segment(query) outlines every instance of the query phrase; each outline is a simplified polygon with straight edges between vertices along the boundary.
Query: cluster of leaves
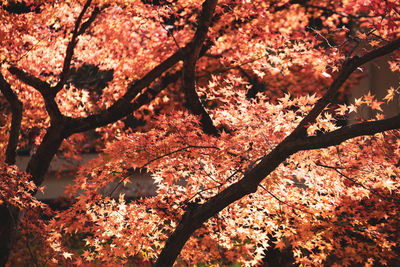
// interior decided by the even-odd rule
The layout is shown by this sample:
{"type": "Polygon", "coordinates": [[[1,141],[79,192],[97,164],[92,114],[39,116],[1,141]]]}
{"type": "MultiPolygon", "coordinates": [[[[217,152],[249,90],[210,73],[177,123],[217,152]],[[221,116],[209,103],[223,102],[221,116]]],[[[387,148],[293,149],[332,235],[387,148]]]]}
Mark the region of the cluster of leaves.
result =
{"type": "MultiPolygon", "coordinates": [[[[2,178],[3,177],[5,178],[1,180],[1,196],[0,203],[12,206],[15,206],[21,209],[26,210],[39,207],[43,207],[44,204],[34,198],[31,194],[37,190],[37,189],[34,183],[29,179],[29,175],[21,171],[15,166],[9,166],[2,164],[0,169],[2,178]]],[[[39,189],[43,191],[43,188],[39,189]]]]}
{"type": "Polygon", "coordinates": [[[20,221],[17,216],[12,219],[14,219],[13,223],[18,226],[18,242],[17,247],[21,248],[14,251],[12,259],[10,263],[19,265],[28,262],[45,262],[48,254],[44,253],[40,255],[40,259],[35,259],[30,248],[36,246],[41,247],[46,244],[47,231],[45,231],[47,224],[44,218],[52,215],[52,212],[47,205],[33,197],[34,192],[38,190],[43,191],[43,187],[37,188],[27,173],[21,171],[15,166],[6,165],[2,164],[0,170],[1,176],[2,178],[0,182],[0,204],[8,207],[10,214],[16,208],[22,211],[24,215],[20,221]]]}

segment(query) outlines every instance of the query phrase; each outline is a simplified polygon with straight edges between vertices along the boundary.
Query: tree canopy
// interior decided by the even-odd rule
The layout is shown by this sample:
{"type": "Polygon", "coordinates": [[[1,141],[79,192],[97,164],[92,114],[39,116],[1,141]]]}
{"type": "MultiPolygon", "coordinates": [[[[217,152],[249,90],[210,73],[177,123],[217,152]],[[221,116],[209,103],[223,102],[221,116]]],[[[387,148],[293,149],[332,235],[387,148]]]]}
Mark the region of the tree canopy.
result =
{"type": "Polygon", "coordinates": [[[0,265],[19,266],[28,263],[38,266],[99,265],[121,265],[134,262],[171,266],[175,263],[217,265],[260,265],[269,251],[289,249],[295,262],[304,265],[348,266],[358,264],[369,266],[393,264],[400,256],[400,190],[400,114],[386,118],[383,109],[390,103],[399,101],[399,84],[386,89],[386,96],[379,100],[371,91],[358,98],[351,98],[351,89],[369,74],[365,66],[384,56],[390,69],[398,75],[400,68],[400,2],[396,0],[286,0],[282,1],[262,0],[56,0],[2,1],[0,12],[0,113],[0,265]],[[54,157],[79,159],[86,152],[97,152],[98,157],[80,168],[66,192],[73,200],[64,210],[54,210],[34,197],[36,192],[43,191],[43,180],[54,157]],[[119,186],[131,182],[138,171],[151,173],[157,188],[157,195],[130,199],[103,189],[116,180],[119,186]],[[26,171],[15,167],[17,153],[29,154],[30,158],[26,171]],[[361,116],[361,110],[370,110],[371,117],[361,116]]]}

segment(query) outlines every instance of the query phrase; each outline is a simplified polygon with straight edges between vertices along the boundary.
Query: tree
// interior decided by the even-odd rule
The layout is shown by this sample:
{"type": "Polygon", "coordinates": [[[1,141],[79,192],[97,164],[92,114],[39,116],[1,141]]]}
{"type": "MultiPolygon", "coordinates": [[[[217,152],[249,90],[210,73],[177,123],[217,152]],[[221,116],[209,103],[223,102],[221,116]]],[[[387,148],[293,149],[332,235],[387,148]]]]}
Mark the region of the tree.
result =
{"type": "MultiPolygon", "coordinates": [[[[311,1],[236,1],[230,0],[180,1],[99,1],[2,1],[0,36],[2,65],[0,79],[2,122],[0,147],[2,151],[0,215],[0,262],[3,267],[9,259],[13,245],[24,244],[30,258],[20,257],[21,250],[15,249],[11,261],[31,261],[35,264],[125,263],[129,260],[149,260],[157,266],[171,266],[177,258],[190,264],[203,263],[227,264],[237,262],[250,265],[260,263],[268,249],[290,247],[296,262],[315,265],[386,264],[399,257],[399,141],[400,115],[384,119],[381,102],[369,93],[353,102],[345,102],[351,88],[358,80],[365,64],[388,54],[392,71],[399,71],[399,37],[400,3],[396,1],[311,1]],[[78,157],[94,131],[100,137],[94,149],[102,152],[99,157],[80,169],[73,185],[66,190],[75,200],[67,210],[54,211],[33,197],[40,188],[51,161],[58,154],[67,157],[78,157]],[[128,184],[134,170],[150,171],[158,186],[157,196],[127,201],[123,195],[116,198],[98,192],[112,181],[128,184]],[[30,149],[31,157],[25,172],[14,167],[17,150],[30,149]],[[370,108],[375,115],[343,126],[351,112],[355,114],[362,108],[370,108]],[[144,126],[129,125],[127,117],[143,121],[144,126]]],[[[388,88],[386,102],[394,101],[398,88],[388,88]]]]}

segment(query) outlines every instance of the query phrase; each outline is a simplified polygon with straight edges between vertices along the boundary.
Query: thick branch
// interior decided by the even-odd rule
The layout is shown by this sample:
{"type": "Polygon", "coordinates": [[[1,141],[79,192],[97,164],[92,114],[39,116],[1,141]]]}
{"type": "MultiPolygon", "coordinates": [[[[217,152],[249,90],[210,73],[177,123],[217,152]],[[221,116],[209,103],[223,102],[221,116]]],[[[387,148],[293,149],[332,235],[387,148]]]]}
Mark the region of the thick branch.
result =
{"type": "Polygon", "coordinates": [[[349,60],[344,62],[342,69],[325,94],[316,104],[310,112],[299,124],[296,128],[291,134],[288,138],[295,138],[303,135],[304,136],[306,132],[306,126],[314,122],[317,117],[330,102],[335,95],[343,84],[354,71],[358,68],[364,64],[377,58],[389,54],[395,50],[400,48],[400,37],[386,45],[378,48],[360,57],[355,56],[349,60]]]}
{"type": "Polygon", "coordinates": [[[201,116],[202,127],[207,134],[218,135],[218,131],[214,125],[209,115],[202,104],[196,91],[196,77],[195,72],[197,60],[204,42],[207,36],[208,29],[211,23],[211,22],[218,0],[211,0],[203,2],[203,8],[198,20],[198,28],[192,41],[190,44],[190,50],[184,58],[184,62],[182,76],[182,89],[185,94],[186,104],[193,114],[201,116]]]}
{"type": "MultiPolygon", "coordinates": [[[[207,31],[204,32],[204,28],[202,25],[197,31],[192,41],[190,42],[184,47],[178,50],[172,55],[146,74],[143,78],[129,85],[126,94],[115,102],[112,106],[98,114],[92,115],[85,118],[69,119],[66,135],[84,131],[107,125],[108,124],[116,121],[126,116],[135,110],[148,103],[166,86],[160,86],[172,79],[176,80],[177,73],[167,75],[154,85],[154,87],[145,89],[147,87],[169,69],[181,60],[188,54],[196,50],[197,56],[201,53],[205,53],[203,45],[204,41],[201,41],[201,38],[205,38],[207,31]]],[[[206,13],[208,17],[213,15],[206,13]]]]}
{"type": "Polygon", "coordinates": [[[16,151],[18,144],[18,142],[20,131],[22,116],[22,102],[18,99],[17,95],[13,92],[10,85],[5,79],[0,71],[0,90],[6,98],[9,103],[11,107],[12,114],[12,118],[8,142],[6,152],[6,157],[5,162],[10,165],[15,164],[16,155],[16,151]]]}
{"type": "Polygon", "coordinates": [[[26,71],[22,70],[15,66],[12,66],[8,68],[9,72],[14,75],[20,80],[26,84],[34,88],[43,94],[47,94],[50,89],[50,85],[46,82],[40,79],[35,76],[28,73],[26,71]]]}
{"type": "MultiPolygon", "coordinates": [[[[128,89],[124,96],[118,100],[106,110],[103,111],[98,114],[89,116],[88,117],[75,119],[70,118],[68,124],[68,131],[67,135],[92,129],[103,126],[116,121],[128,115],[133,111],[150,102],[164,87],[160,86],[156,84],[153,88],[148,88],[142,92],[143,89],[147,87],[156,79],[162,75],[167,70],[180,61],[187,50],[187,47],[180,49],[145,75],[143,78],[129,85],[128,89]],[[138,97],[132,102],[131,102],[137,95],[138,97]]],[[[167,76],[161,79],[161,83],[164,83],[172,77],[167,76]]]]}
{"type": "MultiPolygon", "coordinates": [[[[75,25],[74,29],[72,33],[72,37],[68,45],[66,50],[66,54],[64,60],[63,69],[61,75],[61,79],[59,83],[56,87],[59,87],[59,84],[63,83],[69,71],[72,58],[73,57],[74,49],[77,43],[77,38],[79,34],[79,28],[83,17],[90,5],[92,1],[93,0],[87,0],[84,6],[75,23],[75,25]]],[[[96,13],[94,12],[93,11],[92,16],[94,15],[95,17],[96,13]]]]}
{"type": "Polygon", "coordinates": [[[274,149],[271,153],[264,157],[260,164],[256,165],[253,169],[249,170],[241,180],[229,187],[212,198],[202,205],[198,206],[193,210],[186,212],[178,226],[168,240],[162,252],[159,257],[159,262],[164,262],[169,259],[168,264],[164,265],[160,264],[159,266],[171,266],[186,242],[196,229],[200,228],[203,223],[230,204],[257,190],[257,187],[262,180],[273,171],[289,156],[301,150],[308,150],[322,148],[338,144],[355,137],[366,135],[370,135],[389,130],[400,128],[400,114],[392,118],[378,121],[363,123],[344,127],[340,129],[320,136],[312,137],[305,139],[299,139],[282,143],[274,149]],[[173,254],[173,261],[169,260],[173,254]]]}
{"type": "Polygon", "coordinates": [[[369,135],[374,135],[374,134],[390,130],[399,129],[400,127],[400,114],[391,118],[375,121],[371,121],[345,126],[337,130],[320,135],[303,138],[293,142],[299,147],[299,150],[309,150],[329,147],[330,146],[338,145],[346,140],[360,136],[369,135]]]}
{"type": "Polygon", "coordinates": [[[7,263],[9,256],[16,238],[17,219],[19,216],[19,210],[15,207],[2,204],[0,207],[0,236],[1,240],[0,245],[0,266],[5,267],[7,263]]]}
{"type": "MultiPolygon", "coordinates": [[[[12,113],[12,118],[8,142],[6,150],[6,156],[5,163],[12,165],[15,164],[16,156],[16,152],[20,131],[22,116],[22,105],[17,96],[13,91],[9,83],[5,79],[0,71],[0,90],[10,104],[12,113]]],[[[0,238],[3,242],[0,242],[0,266],[5,266],[8,260],[8,257],[15,239],[16,227],[15,218],[18,218],[19,210],[14,207],[8,207],[4,204],[0,206],[0,238]]],[[[6,179],[3,176],[2,179],[6,179]]]]}
{"type": "Polygon", "coordinates": [[[33,180],[36,185],[39,186],[41,185],[44,179],[46,173],[50,165],[51,161],[58,150],[62,142],[66,137],[63,130],[64,130],[65,124],[61,123],[56,123],[48,128],[44,137],[41,143],[32,157],[28,163],[26,170],[27,173],[31,174],[33,180]]]}
{"type": "Polygon", "coordinates": [[[20,80],[30,86],[31,86],[40,92],[45,102],[46,110],[48,113],[52,122],[63,120],[64,115],[62,115],[56,102],[55,101],[55,94],[48,83],[22,70],[15,66],[8,67],[9,72],[14,75],[20,80]]]}

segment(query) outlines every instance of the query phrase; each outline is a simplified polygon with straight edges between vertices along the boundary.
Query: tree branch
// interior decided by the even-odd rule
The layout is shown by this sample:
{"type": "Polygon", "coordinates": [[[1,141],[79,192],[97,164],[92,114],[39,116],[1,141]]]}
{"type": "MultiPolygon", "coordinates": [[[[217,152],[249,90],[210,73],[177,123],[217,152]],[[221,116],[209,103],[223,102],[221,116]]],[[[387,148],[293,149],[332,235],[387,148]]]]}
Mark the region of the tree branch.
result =
{"type": "Polygon", "coordinates": [[[323,110],[330,102],[342,85],[355,70],[364,64],[377,58],[389,54],[395,50],[400,48],[400,37],[386,45],[373,50],[370,52],[360,57],[356,56],[350,59],[345,61],[341,70],[336,78],[330,86],[327,91],[322,98],[318,101],[314,107],[309,113],[299,124],[293,132],[286,138],[288,139],[305,136],[306,132],[306,126],[311,123],[315,122],[315,120],[323,110]]]}
{"type": "Polygon", "coordinates": [[[63,87],[65,83],[68,78],[70,71],[70,67],[72,59],[74,53],[74,49],[78,41],[77,39],[79,35],[83,34],[95,19],[100,12],[100,9],[97,7],[94,8],[90,17],[81,25],[82,20],[84,15],[91,4],[92,0],[87,0],[84,6],[75,23],[74,31],[73,29],[71,40],[69,42],[67,47],[63,65],[63,69],[60,75],[60,79],[58,83],[54,86],[54,90],[57,94],[63,87]]]}
{"type": "Polygon", "coordinates": [[[160,80],[160,82],[155,84],[153,88],[148,88],[143,91],[142,90],[147,87],[156,79],[162,75],[167,70],[173,66],[182,59],[184,54],[189,50],[185,47],[177,51],[145,75],[143,78],[129,85],[127,91],[124,96],[119,99],[111,106],[107,109],[97,114],[82,118],[69,118],[68,120],[67,135],[85,131],[106,125],[116,121],[126,116],[135,110],[148,103],[162,90],[166,87],[165,83],[171,83],[171,80],[176,80],[177,73],[167,75],[160,80]],[[136,98],[132,103],[131,101],[136,97],[136,98]]]}
{"type": "Polygon", "coordinates": [[[35,76],[30,74],[23,70],[15,66],[10,66],[8,69],[9,72],[14,75],[20,80],[26,84],[34,88],[40,92],[42,94],[48,94],[50,89],[50,85],[46,82],[40,79],[35,76]]]}
{"type": "MultiPolygon", "coordinates": [[[[299,150],[309,150],[329,147],[332,146],[337,145],[349,139],[361,136],[368,135],[374,135],[374,134],[390,130],[399,129],[400,127],[400,114],[391,118],[375,121],[371,121],[345,126],[337,130],[316,136],[312,136],[305,138],[297,139],[293,141],[299,148],[299,150]]],[[[293,142],[288,142],[289,145],[293,142]]]]}
{"type": "Polygon", "coordinates": [[[373,188],[368,187],[354,179],[346,175],[339,170],[339,167],[330,166],[319,163],[316,163],[316,165],[321,167],[333,170],[346,179],[359,186],[367,190],[371,193],[379,197],[384,200],[388,201],[392,201],[393,200],[389,199],[381,194],[379,193],[373,188]]]}
{"type": "Polygon", "coordinates": [[[218,130],[214,125],[211,118],[200,101],[199,97],[196,91],[196,65],[201,49],[206,38],[209,27],[218,1],[216,0],[212,0],[208,1],[205,1],[202,6],[202,11],[198,19],[198,28],[191,43],[189,44],[190,50],[185,57],[182,72],[182,90],[185,94],[186,104],[193,114],[201,116],[201,122],[203,129],[207,134],[218,135],[218,130]]]}
{"type": "MultiPolygon", "coordinates": [[[[178,62],[185,58],[187,54],[197,53],[197,56],[205,52],[207,46],[203,46],[203,44],[207,34],[208,26],[206,29],[202,22],[192,41],[187,44],[183,48],[179,49],[172,55],[146,74],[143,78],[129,85],[126,93],[109,108],[97,114],[86,117],[87,118],[68,119],[68,127],[66,128],[67,136],[74,133],[85,131],[106,125],[116,121],[126,116],[135,110],[148,103],[162,90],[166,87],[165,83],[169,80],[174,80],[176,81],[178,73],[170,74],[164,77],[151,88],[144,89],[150,85],[150,84],[178,62]]],[[[206,18],[211,17],[213,13],[206,13],[206,18]]],[[[209,8],[209,6],[203,4],[203,8],[209,8]]]]}
{"type": "Polygon", "coordinates": [[[18,145],[18,141],[20,132],[22,116],[22,111],[23,107],[21,102],[11,88],[10,84],[7,82],[0,71],[0,90],[10,104],[12,113],[12,118],[8,142],[6,150],[6,156],[5,163],[11,165],[15,164],[16,156],[16,150],[18,145]]]}
{"type": "Polygon", "coordinates": [[[60,81],[52,88],[49,83],[16,67],[17,66],[12,66],[8,69],[10,73],[14,75],[19,79],[25,83],[31,86],[37,90],[41,93],[45,101],[46,109],[52,121],[58,120],[62,120],[63,116],[59,110],[58,106],[54,100],[57,93],[61,90],[67,79],[70,71],[70,66],[74,51],[74,49],[77,43],[77,37],[85,32],[100,12],[100,8],[95,7],[90,17],[81,25],[82,20],[84,15],[91,4],[92,0],[87,0],[84,6],[75,23],[75,25],[70,42],[69,42],[66,50],[66,54],[64,60],[63,69],[60,75],[60,81]]]}
{"type": "Polygon", "coordinates": [[[31,86],[40,92],[45,102],[46,110],[49,115],[52,122],[64,120],[64,116],[62,115],[56,102],[55,101],[55,94],[54,92],[48,83],[20,69],[15,66],[8,67],[9,72],[14,75],[20,80],[30,86],[31,86]]]}

